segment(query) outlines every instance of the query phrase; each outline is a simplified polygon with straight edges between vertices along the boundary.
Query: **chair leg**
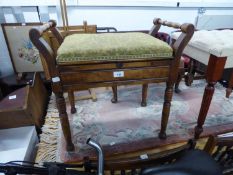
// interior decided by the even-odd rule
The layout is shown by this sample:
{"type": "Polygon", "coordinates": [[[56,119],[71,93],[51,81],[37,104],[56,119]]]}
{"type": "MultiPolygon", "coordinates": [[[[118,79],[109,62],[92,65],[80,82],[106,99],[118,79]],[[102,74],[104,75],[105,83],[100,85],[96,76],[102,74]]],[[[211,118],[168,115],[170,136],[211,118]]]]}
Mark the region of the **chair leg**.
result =
{"type": "Polygon", "coordinates": [[[184,76],[184,72],[185,72],[184,68],[180,68],[180,69],[177,80],[175,84],[175,93],[179,93],[182,91],[179,89],[179,85],[181,81],[183,76],[184,76]]]}
{"type": "Polygon", "coordinates": [[[166,139],[166,130],[168,122],[168,120],[170,112],[171,102],[173,94],[173,89],[174,83],[172,82],[167,82],[166,87],[164,98],[164,102],[163,107],[162,114],[161,129],[159,134],[159,138],[162,139],[166,139]]]}
{"type": "Polygon", "coordinates": [[[143,84],[142,89],[142,97],[141,106],[143,107],[147,106],[147,96],[148,84],[143,84]]]}
{"type": "Polygon", "coordinates": [[[202,100],[201,106],[198,117],[197,122],[195,129],[194,137],[196,140],[199,139],[200,135],[203,131],[203,127],[211,102],[215,89],[215,85],[217,81],[221,78],[224,68],[226,60],[226,57],[217,57],[213,55],[210,55],[206,75],[207,84],[205,88],[202,100]]]}
{"type": "Polygon", "coordinates": [[[66,110],[66,105],[64,97],[62,92],[57,92],[56,94],[55,92],[56,99],[57,109],[58,107],[59,116],[61,124],[62,129],[66,143],[66,150],[69,151],[74,151],[74,144],[72,142],[70,126],[67,113],[66,110]]]}
{"type": "Polygon", "coordinates": [[[117,103],[118,99],[117,94],[117,85],[113,85],[112,88],[113,94],[113,98],[111,100],[112,103],[117,103]]]}
{"type": "Polygon", "coordinates": [[[91,96],[93,102],[96,102],[97,100],[96,94],[94,90],[90,88],[91,89],[88,89],[89,92],[91,96]]]}
{"type": "Polygon", "coordinates": [[[75,102],[74,91],[69,91],[68,94],[69,101],[71,106],[71,112],[72,114],[76,113],[75,102]]]}
{"type": "Polygon", "coordinates": [[[228,84],[228,88],[226,90],[226,98],[229,98],[231,93],[232,93],[233,83],[233,71],[232,71],[230,79],[228,84]]]}
{"type": "Polygon", "coordinates": [[[190,67],[188,73],[185,77],[185,84],[188,86],[192,86],[190,85],[194,82],[193,81],[196,71],[196,61],[192,59],[190,62],[190,67]]]}

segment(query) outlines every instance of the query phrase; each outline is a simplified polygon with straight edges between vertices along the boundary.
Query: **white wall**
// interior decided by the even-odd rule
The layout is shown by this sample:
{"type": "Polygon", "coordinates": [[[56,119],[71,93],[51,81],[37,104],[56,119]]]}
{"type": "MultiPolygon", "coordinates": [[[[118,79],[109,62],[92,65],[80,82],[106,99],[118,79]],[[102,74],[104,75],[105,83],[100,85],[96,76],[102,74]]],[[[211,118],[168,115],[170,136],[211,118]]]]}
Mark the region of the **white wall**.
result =
{"type": "MultiPolygon", "coordinates": [[[[89,24],[97,24],[98,27],[115,27],[118,31],[133,30],[138,30],[149,29],[151,28],[154,17],[159,17],[171,21],[182,23],[186,22],[195,23],[195,19],[198,15],[198,8],[194,7],[184,7],[186,8],[178,7],[155,7],[145,6],[141,7],[139,6],[135,7],[125,6],[120,6],[116,7],[112,6],[69,6],[67,12],[68,10],[69,25],[81,25],[85,19],[89,24]]],[[[10,64],[10,59],[4,41],[1,31],[0,32],[0,71],[4,76],[12,72],[12,68],[10,64]]],[[[216,7],[212,8],[206,8],[205,14],[212,15],[233,15],[233,7],[225,8],[219,8],[216,7]]],[[[55,12],[57,7],[49,7],[55,9],[51,11],[50,17],[56,17],[55,12]]],[[[34,19],[30,19],[30,15],[25,18],[29,21],[36,21],[35,17],[31,17],[34,19]]],[[[169,33],[173,30],[165,28],[160,29],[169,33]]],[[[57,16],[58,20],[61,17],[57,16]]]]}
{"type": "Polygon", "coordinates": [[[189,22],[194,23],[197,15],[197,10],[195,9],[160,8],[152,7],[79,7],[73,8],[75,7],[69,7],[69,24],[72,25],[78,24],[82,24],[83,20],[87,20],[89,24],[96,24],[101,27],[102,26],[109,26],[117,28],[118,31],[132,30],[149,29],[152,27],[153,23],[152,23],[154,18],[157,17],[171,21],[175,21],[180,23],[189,22]]]}
{"type": "MultiPolygon", "coordinates": [[[[118,31],[127,30],[131,30],[148,29],[152,26],[152,22],[155,17],[159,17],[166,20],[171,21],[182,23],[187,22],[191,23],[195,23],[196,18],[198,15],[198,8],[184,8],[152,7],[68,7],[69,16],[69,25],[78,25],[82,24],[83,20],[88,21],[88,24],[96,24],[100,27],[105,26],[109,26],[117,28],[118,31]]],[[[206,15],[233,15],[233,8],[207,8],[205,12],[206,15]]],[[[160,29],[170,33],[174,29],[164,28],[160,29]]]]}

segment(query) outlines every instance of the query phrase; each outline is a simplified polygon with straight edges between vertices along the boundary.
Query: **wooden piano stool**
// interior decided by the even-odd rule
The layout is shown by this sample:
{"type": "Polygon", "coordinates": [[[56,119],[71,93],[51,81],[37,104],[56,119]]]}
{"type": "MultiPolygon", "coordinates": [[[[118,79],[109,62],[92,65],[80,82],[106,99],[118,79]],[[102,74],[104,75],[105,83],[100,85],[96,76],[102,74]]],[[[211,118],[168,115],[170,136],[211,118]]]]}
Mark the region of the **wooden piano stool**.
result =
{"type": "Polygon", "coordinates": [[[67,36],[64,40],[56,27],[56,22],[52,20],[38,28],[32,28],[29,33],[32,42],[43,56],[46,64],[48,73],[51,78],[52,88],[55,95],[63,132],[66,143],[66,147],[68,151],[74,151],[74,146],[71,135],[70,126],[66,110],[66,106],[63,93],[66,92],[91,88],[122,85],[129,84],[144,84],[160,82],[167,82],[164,99],[161,126],[159,137],[165,139],[166,137],[166,129],[169,115],[174,84],[177,78],[179,69],[180,59],[184,48],[192,37],[195,27],[191,24],[185,24],[181,25],[176,23],[167,22],[158,18],[153,21],[154,25],[148,34],[138,32],[136,33],[116,33],[94,34],[75,34],[67,36]],[[181,29],[182,33],[176,42],[171,46],[164,42],[153,37],[159,30],[162,25],[181,29]],[[57,39],[60,46],[55,54],[52,49],[43,38],[43,34],[49,29],[57,39]]]}

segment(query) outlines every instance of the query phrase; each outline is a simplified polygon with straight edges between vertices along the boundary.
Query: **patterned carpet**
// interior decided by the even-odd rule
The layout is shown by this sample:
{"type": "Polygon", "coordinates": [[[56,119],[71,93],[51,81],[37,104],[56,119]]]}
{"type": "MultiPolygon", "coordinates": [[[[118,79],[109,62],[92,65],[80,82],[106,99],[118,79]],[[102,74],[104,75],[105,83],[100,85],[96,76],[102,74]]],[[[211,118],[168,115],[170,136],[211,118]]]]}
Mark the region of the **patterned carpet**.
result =
{"type": "MultiPolygon", "coordinates": [[[[37,158],[37,162],[44,161],[62,161],[69,162],[80,161],[85,156],[91,156],[95,153],[86,144],[86,140],[90,137],[96,140],[104,146],[107,154],[130,152],[144,149],[148,149],[163,144],[167,144],[188,139],[193,136],[193,129],[196,124],[197,118],[204,89],[205,81],[197,81],[191,87],[187,87],[183,84],[180,85],[182,92],[179,94],[174,94],[172,104],[167,132],[168,138],[166,141],[161,141],[156,137],[160,128],[161,112],[162,108],[165,85],[164,83],[158,84],[151,84],[148,89],[148,96],[147,107],[140,107],[141,93],[141,86],[129,86],[119,87],[118,92],[118,98],[119,102],[116,105],[111,103],[112,92],[104,88],[96,89],[97,99],[97,103],[90,100],[76,101],[77,113],[73,115],[69,113],[70,108],[68,103],[67,109],[72,129],[72,137],[76,148],[75,152],[67,153],[64,148],[64,141],[59,122],[54,96],[51,97],[50,103],[45,124],[42,135],[37,158]]],[[[225,99],[225,89],[218,83],[213,100],[205,124],[205,131],[204,135],[215,133],[221,133],[233,130],[233,96],[229,99],[225,99]]],[[[83,95],[84,92],[77,92],[76,96],[83,95]]]]}

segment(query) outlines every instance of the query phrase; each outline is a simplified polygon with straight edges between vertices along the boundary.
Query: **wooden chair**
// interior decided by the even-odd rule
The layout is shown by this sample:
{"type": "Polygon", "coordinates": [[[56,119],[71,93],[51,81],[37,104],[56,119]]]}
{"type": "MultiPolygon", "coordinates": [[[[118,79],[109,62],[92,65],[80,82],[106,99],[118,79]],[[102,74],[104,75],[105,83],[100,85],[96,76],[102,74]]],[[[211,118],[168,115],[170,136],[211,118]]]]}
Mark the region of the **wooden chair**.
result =
{"type": "MultiPolygon", "coordinates": [[[[139,155],[130,157],[122,158],[109,158],[104,161],[104,170],[105,174],[112,174],[110,175],[121,174],[119,175],[131,174],[133,175],[140,174],[143,169],[156,166],[160,166],[165,164],[169,164],[180,158],[184,152],[191,149],[192,145],[192,143],[191,142],[181,146],[170,150],[159,152],[161,153],[147,154],[139,155]]],[[[97,172],[98,165],[96,159],[90,159],[89,157],[85,157],[84,160],[84,167],[86,172],[97,172]]]]}
{"type": "Polygon", "coordinates": [[[210,136],[204,148],[204,152],[205,151],[208,153],[220,164],[223,171],[223,174],[233,174],[233,137],[232,132],[230,136],[219,137],[221,136],[210,136]]]}
{"type": "MultiPolygon", "coordinates": [[[[182,33],[176,42],[171,46],[146,34],[128,34],[120,34],[114,33],[107,37],[105,34],[90,34],[81,35],[79,34],[67,36],[70,38],[64,40],[56,27],[56,22],[52,20],[40,27],[31,29],[29,35],[32,42],[43,56],[45,60],[47,73],[48,73],[52,84],[52,89],[55,95],[63,132],[66,143],[66,147],[68,151],[74,151],[74,145],[72,141],[70,127],[66,110],[66,106],[63,94],[65,92],[80,90],[97,87],[131,84],[136,84],[140,83],[144,84],[160,82],[167,82],[167,86],[165,92],[161,126],[159,137],[165,139],[166,137],[166,130],[170,109],[174,83],[177,79],[181,55],[184,48],[192,37],[194,30],[194,26],[191,24],[185,24],[181,25],[176,23],[167,22],[158,18],[154,20],[154,25],[149,34],[151,35],[155,35],[162,25],[179,29],[181,29],[182,33]],[[131,49],[127,55],[116,55],[119,53],[112,52],[110,51],[113,56],[109,55],[105,57],[97,57],[96,55],[90,59],[83,59],[78,56],[68,56],[70,52],[65,52],[71,48],[68,45],[70,44],[72,48],[79,49],[79,48],[85,50],[86,47],[90,47],[93,43],[88,39],[84,39],[86,37],[94,37],[115,38],[120,46],[126,42],[132,42],[125,47],[127,51],[127,47],[135,44],[146,43],[149,41],[153,43],[153,47],[150,48],[148,54],[130,56],[131,49]],[[53,52],[52,48],[49,45],[42,37],[44,33],[49,30],[51,31],[61,45],[58,50],[57,54],[53,52]],[[156,52],[152,54],[151,50],[156,50],[156,52]],[[77,44],[72,44],[72,42],[78,42],[77,44]],[[80,42],[84,40],[86,40],[81,44],[80,42]],[[82,39],[76,39],[81,37],[82,39]],[[73,41],[69,43],[69,40],[73,41]]],[[[94,46],[98,48],[101,43],[100,41],[94,46]]],[[[114,46],[115,48],[116,43],[108,45],[106,46],[114,46]]],[[[143,44],[138,48],[142,48],[143,44]]],[[[95,54],[99,52],[91,52],[95,54]]]]}
{"type": "MultiPolygon", "coordinates": [[[[205,145],[203,151],[195,147],[195,143],[192,139],[182,146],[168,150],[152,154],[145,154],[123,158],[109,158],[104,161],[104,169],[106,174],[119,174],[123,175],[128,174],[137,175],[135,174],[148,175],[155,175],[159,174],[164,175],[178,174],[187,175],[218,175],[222,174],[227,175],[233,175],[233,137],[231,132],[231,136],[220,137],[211,135],[205,145]]],[[[85,172],[97,172],[97,160],[86,157],[84,161],[85,172]]]]}
{"type": "MultiPolygon", "coordinates": [[[[89,25],[88,26],[87,21],[83,21],[83,25],[81,26],[68,26],[64,32],[62,36],[63,41],[65,37],[71,34],[82,33],[96,33],[97,27],[96,29],[96,25],[89,25]]],[[[88,89],[89,95],[87,95],[75,98],[74,91],[68,91],[68,97],[71,108],[70,109],[70,113],[72,114],[76,113],[75,101],[78,100],[83,100],[92,99],[93,102],[96,102],[97,100],[96,95],[93,89],[88,89]]],[[[55,49],[52,50],[56,52],[61,43],[57,43],[57,45],[55,43],[55,49]]],[[[51,39],[52,41],[50,42],[52,46],[54,43],[52,42],[57,42],[56,40],[54,41],[51,39]]]]}

